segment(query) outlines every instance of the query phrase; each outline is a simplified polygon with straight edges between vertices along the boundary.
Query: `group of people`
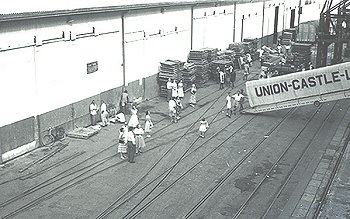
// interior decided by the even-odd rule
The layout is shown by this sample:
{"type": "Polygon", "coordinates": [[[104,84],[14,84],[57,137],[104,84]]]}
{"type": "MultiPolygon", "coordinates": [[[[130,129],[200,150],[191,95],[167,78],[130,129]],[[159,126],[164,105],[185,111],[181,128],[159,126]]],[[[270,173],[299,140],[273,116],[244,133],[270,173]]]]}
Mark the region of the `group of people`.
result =
{"type": "Polygon", "coordinates": [[[167,91],[167,96],[168,102],[170,99],[174,99],[178,98],[183,99],[184,97],[184,85],[182,80],[181,80],[177,83],[175,79],[173,79],[169,78],[167,84],[166,83],[167,91]]]}
{"type": "MultiPolygon", "coordinates": [[[[184,94],[179,96],[172,96],[168,102],[169,116],[172,122],[176,123],[180,118],[180,115],[183,108],[184,108],[182,102],[184,94]]],[[[190,96],[189,105],[193,107],[195,107],[196,103],[196,95],[197,89],[195,85],[196,84],[192,84],[190,91],[190,96]]],[[[183,92],[183,88],[182,86],[181,92],[183,92]]],[[[179,84],[182,83],[181,80],[179,84]]]]}
{"type": "Polygon", "coordinates": [[[90,115],[91,124],[92,126],[96,125],[98,118],[98,112],[101,111],[100,113],[102,124],[103,127],[108,125],[108,115],[107,106],[106,104],[102,99],[101,104],[99,108],[93,99],[89,107],[90,115]]]}
{"type": "Polygon", "coordinates": [[[224,88],[224,84],[226,83],[228,87],[234,87],[234,83],[236,79],[236,74],[232,65],[226,65],[225,64],[224,69],[222,69],[218,66],[216,70],[217,70],[219,77],[220,86],[219,89],[223,89],[224,88]]]}
{"type": "Polygon", "coordinates": [[[235,115],[236,114],[236,110],[241,111],[243,110],[243,103],[245,96],[243,93],[243,89],[239,90],[235,94],[231,96],[231,92],[228,92],[228,94],[226,97],[226,116],[231,117],[233,111],[235,115]],[[232,98],[233,100],[233,105],[232,102],[232,98]]]}
{"type": "Polygon", "coordinates": [[[153,124],[150,116],[150,112],[146,110],[145,120],[146,118],[144,130],[139,122],[137,114],[138,110],[134,105],[131,110],[131,116],[128,123],[126,121],[119,131],[118,146],[118,151],[117,151],[120,155],[121,159],[125,159],[128,158],[129,163],[134,163],[135,154],[142,153],[146,145],[144,138],[144,133],[147,137],[151,137],[151,129],[153,128],[153,124]],[[126,156],[127,153],[127,158],[126,156]]]}

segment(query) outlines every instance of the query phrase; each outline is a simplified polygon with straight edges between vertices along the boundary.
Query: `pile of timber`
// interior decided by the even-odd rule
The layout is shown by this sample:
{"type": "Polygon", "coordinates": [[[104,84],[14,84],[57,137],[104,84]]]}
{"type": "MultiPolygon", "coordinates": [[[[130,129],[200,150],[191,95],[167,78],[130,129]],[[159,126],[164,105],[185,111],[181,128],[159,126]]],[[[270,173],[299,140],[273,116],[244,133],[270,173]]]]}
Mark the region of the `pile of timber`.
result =
{"type": "Polygon", "coordinates": [[[195,83],[196,75],[196,67],[194,63],[185,63],[183,67],[182,72],[184,87],[184,91],[188,90],[191,86],[191,85],[195,83]]]}
{"type": "Polygon", "coordinates": [[[169,79],[175,79],[176,81],[183,80],[182,71],[184,64],[184,62],[176,60],[167,60],[163,62],[160,62],[161,66],[160,65],[160,70],[158,74],[158,81],[160,92],[160,96],[165,97],[167,97],[167,90],[166,85],[169,79]]]}
{"type": "Polygon", "coordinates": [[[208,57],[209,53],[208,51],[204,49],[199,49],[201,50],[191,50],[188,56],[188,60],[187,61],[194,64],[196,68],[196,76],[195,83],[200,87],[202,87],[209,79],[209,66],[208,57]]]}

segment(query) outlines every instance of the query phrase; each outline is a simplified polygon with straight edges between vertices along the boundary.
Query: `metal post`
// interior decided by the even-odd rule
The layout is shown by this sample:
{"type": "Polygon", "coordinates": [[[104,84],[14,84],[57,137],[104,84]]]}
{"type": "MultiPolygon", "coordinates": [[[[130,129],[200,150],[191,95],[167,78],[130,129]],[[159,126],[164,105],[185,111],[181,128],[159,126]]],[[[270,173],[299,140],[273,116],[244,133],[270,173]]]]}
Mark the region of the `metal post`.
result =
{"type": "Polygon", "coordinates": [[[233,42],[235,42],[236,28],[236,2],[234,2],[234,17],[233,32],[233,42]]]}
{"type": "Polygon", "coordinates": [[[124,24],[125,16],[123,12],[121,15],[122,28],[121,26],[122,30],[121,29],[122,38],[122,58],[123,74],[123,90],[125,89],[126,85],[126,79],[125,75],[126,77],[125,71],[126,73],[125,66],[125,22],[124,24]]]}
{"type": "Polygon", "coordinates": [[[261,43],[261,47],[263,44],[264,30],[265,15],[265,0],[263,2],[262,18],[262,30],[261,43]]]}
{"type": "Polygon", "coordinates": [[[298,23],[297,30],[297,34],[299,34],[299,27],[300,23],[301,9],[301,0],[299,0],[298,13],[298,23]]]}
{"type": "Polygon", "coordinates": [[[244,14],[242,17],[242,21],[241,34],[241,42],[243,42],[243,38],[244,28],[244,14]]]}
{"type": "Polygon", "coordinates": [[[190,48],[192,51],[193,47],[193,33],[194,21],[193,23],[194,15],[194,6],[192,6],[191,9],[191,28],[190,26],[191,30],[191,34],[190,38],[191,36],[190,43],[190,48]]]}

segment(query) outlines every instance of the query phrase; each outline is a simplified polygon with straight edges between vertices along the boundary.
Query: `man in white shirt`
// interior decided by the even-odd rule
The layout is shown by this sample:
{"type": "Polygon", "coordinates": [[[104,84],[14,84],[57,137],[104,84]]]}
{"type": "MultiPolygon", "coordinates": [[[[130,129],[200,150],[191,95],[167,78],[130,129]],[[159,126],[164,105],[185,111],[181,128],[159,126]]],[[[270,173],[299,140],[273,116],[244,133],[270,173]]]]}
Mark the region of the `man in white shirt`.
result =
{"type": "Polygon", "coordinates": [[[239,103],[239,111],[243,110],[243,103],[244,95],[240,92],[242,91],[238,91],[238,92],[231,97],[234,98],[234,114],[236,114],[236,110],[239,103]]]}
{"type": "Polygon", "coordinates": [[[172,88],[173,84],[171,80],[171,78],[169,78],[167,84],[166,83],[167,93],[167,100],[169,101],[171,99],[172,93],[172,88]]]}
{"type": "Polygon", "coordinates": [[[107,106],[106,104],[102,99],[100,108],[101,110],[101,115],[102,125],[103,127],[107,126],[108,122],[107,117],[108,117],[107,106]]]}
{"type": "Polygon", "coordinates": [[[126,134],[127,148],[128,158],[128,162],[133,163],[134,163],[134,159],[136,151],[136,144],[135,137],[133,132],[133,128],[129,126],[128,131],[126,134]]]}
{"type": "Polygon", "coordinates": [[[218,89],[223,89],[224,88],[225,76],[224,72],[220,69],[219,70],[219,74],[220,84],[220,88],[218,89]]]}
{"type": "Polygon", "coordinates": [[[97,105],[96,105],[94,100],[92,100],[92,101],[89,108],[90,112],[91,124],[92,126],[96,125],[97,119],[97,112],[98,110],[97,105]]]}

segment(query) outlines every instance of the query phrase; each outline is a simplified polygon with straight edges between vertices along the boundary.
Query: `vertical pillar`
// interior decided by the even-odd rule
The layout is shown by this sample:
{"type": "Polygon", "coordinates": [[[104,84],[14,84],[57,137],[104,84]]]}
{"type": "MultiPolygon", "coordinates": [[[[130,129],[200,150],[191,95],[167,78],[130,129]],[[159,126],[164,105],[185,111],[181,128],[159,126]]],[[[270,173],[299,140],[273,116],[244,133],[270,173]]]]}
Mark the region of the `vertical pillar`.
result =
{"type": "Polygon", "coordinates": [[[0,141],[0,164],[2,164],[3,163],[2,158],[2,149],[1,138],[0,141]]]}
{"type": "Polygon", "coordinates": [[[243,38],[244,28],[244,15],[243,14],[242,19],[241,23],[242,21],[241,32],[241,42],[243,42],[243,38]]]}
{"type": "Polygon", "coordinates": [[[121,29],[122,37],[122,62],[123,70],[122,68],[123,74],[123,90],[125,89],[126,83],[125,70],[126,72],[125,67],[125,21],[124,23],[125,17],[124,13],[122,13],[121,16],[122,28],[121,26],[122,30],[121,29]]]}
{"type": "Polygon", "coordinates": [[[299,29],[300,21],[300,17],[302,12],[301,5],[301,0],[299,0],[298,13],[298,23],[297,30],[297,34],[299,34],[299,29]]]}
{"type": "Polygon", "coordinates": [[[262,32],[261,39],[261,47],[263,44],[264,30],[265,15],[265,0],[263,2],[262,17],[262,30],[261,34],[262,32]]]}
{"type": "Polygon", "coordinates": [[[190,17],[191,21],[191,28],[190,26],[191,30],[191,34],[190,32],[191,36],[189,37],[191,37],[190,42],[190,48],[192,51],[193,47],[193,33],[194,21],[193,23],[194,15],[194,6],[192,6],[191,9],[191,19],[190,17]]]}
{"type": "Polygon", "coordinates": [[[236,28],[236,2],[234,2],[234,16],[233,31],[233,42],[235,42],[236,28]]]}

